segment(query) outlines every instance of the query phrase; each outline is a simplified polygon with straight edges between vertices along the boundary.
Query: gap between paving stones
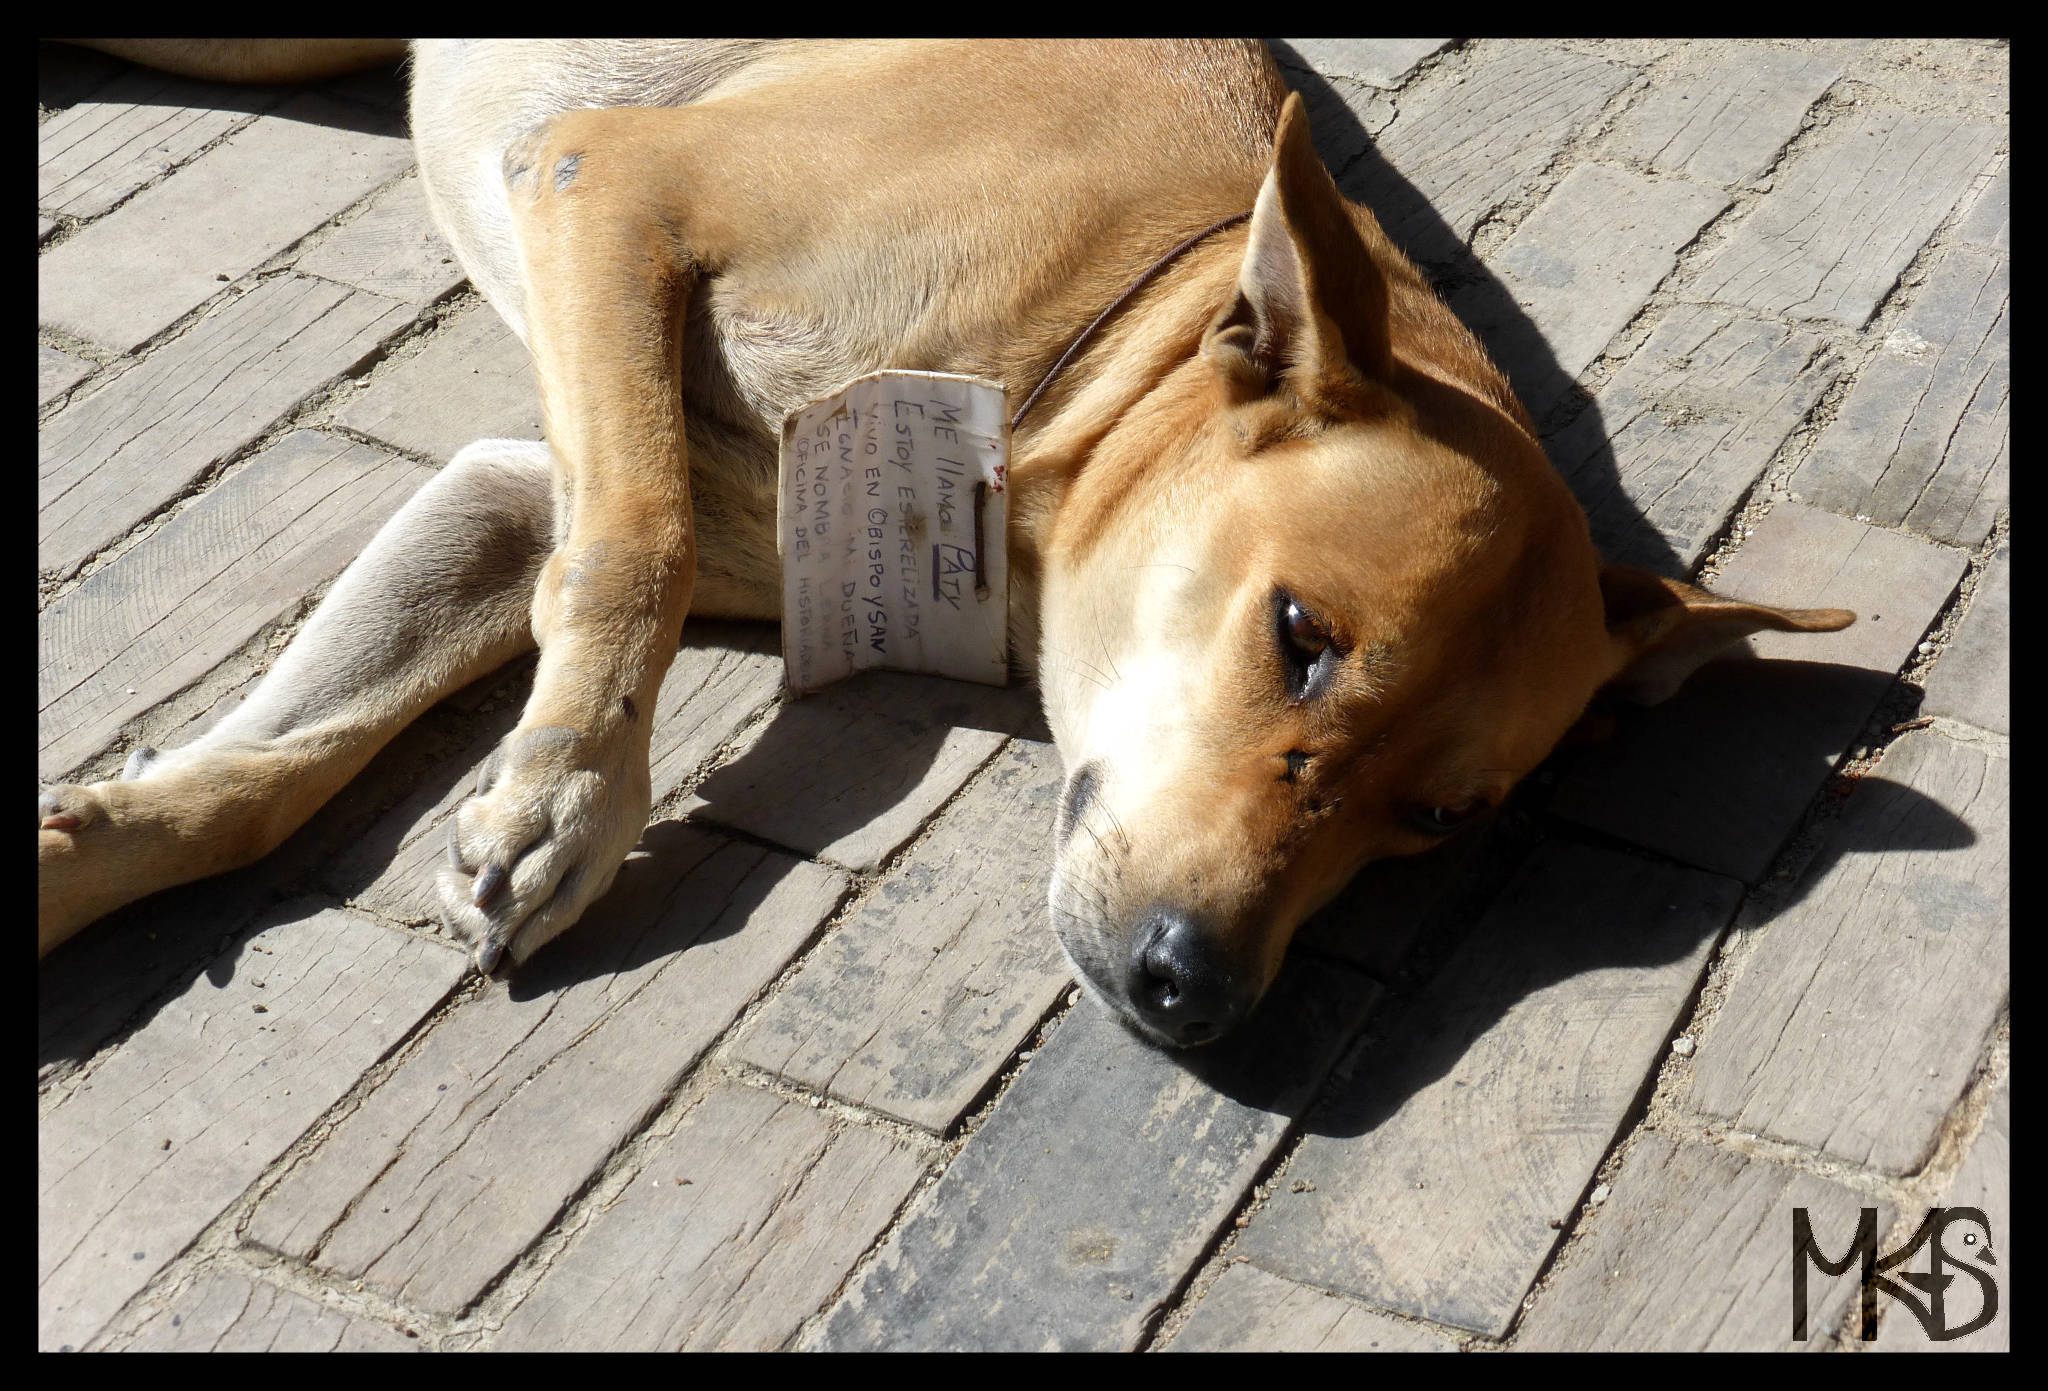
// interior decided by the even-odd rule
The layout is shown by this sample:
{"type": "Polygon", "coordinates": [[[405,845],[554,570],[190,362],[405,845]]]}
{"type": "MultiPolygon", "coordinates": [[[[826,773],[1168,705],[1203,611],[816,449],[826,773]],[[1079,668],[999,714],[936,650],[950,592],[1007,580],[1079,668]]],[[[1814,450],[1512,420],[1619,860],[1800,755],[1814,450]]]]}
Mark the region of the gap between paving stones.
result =
{"type": "MultiPolygon", "coordinates": [[[[952,804],[985,776],[989,767],[1011,741],[1005,739],[921,825],[919,832],[871,875],[855,877],[826,922],[793,958],[789,966],[726,1025],[655,1113],[654,1118],[631,1137],[564,1204],[542,1235],[487,1283],[480,1295],[453,1320],[433,1319],[385,1300],[417,1327],[432,1327],[449,1337],[495,1329],[587,1222],[617,1199],[643,1171],[650,1153],[668,1140],[692,1108],[721,1081],[737,1081],[831,1113],[839,1125],[860,1125],[883,1132],[929,1156],[948,1148],[943,1140],[921,1129],[809,1089],[730,1057],[730,1042],[817,950],[820,943],[916,848],[952,804]]],[[[480,978],[475,976],[431,1014],[276,1164],[238,1206],[234,1234],[246,1228],[249,1213],[405,1060],[423,1046],[428,1033],[459,1006],[491,987],[480,978]]],[[[855,1270],[871,1256],[945,1166],[942,1161],[922,1178],[855,1270]]],[[[700,766],[687,786],[709,774],[738,744],[734,735],[700,766]]],[[[759,837],[721,827],[720,832],[789,855],[790,850],[759,837]]],[[[313,1268],[278,1257],[273,1259],[326,1289],[313,1268]]],[[[783,703],[779,699],[765,703],[741,729],[751,730],[783,703]]],[[[313,1247],[313,1257],[361,1200],[359,1195],[313,1247]]],[[[514,1095],[546,1070],[545,1065],[518,1082],[514,1095]]],[[[685,794],[680,787],[663,805],[685,794]]],[[[334,1288],[360,1283],[336,1280],[334,1288]]],[[[405,1155],[401,1144],[391,1164],[405,1155]]],[[[380,914],[367,915],[390,926],[380,914]]]]}
{"type": "MultiPolygon", "coordinates": [[[[249,459],[297,428],[311,428],[378,447],[437,470],[444,461],[402,446],[312,418],[373,382],[384,362],[413,356],[450,315],[479,297],[464,284],[418,310],[416,314],[353,361],[303,395],[249,443],[208,466],[125,533],[84,558],[63,575],[39,579],[39,611],[130,550],[249,459]]],[[[64,406],[116,383],[156,351],[261,280],[282,274],[299,274],[287,264],[264,263],[130,353],[106,358],[100,369],[79,382],[60,400],[64,406]]],[[[78,355],[68,336],[41,329],[38,341],[78,355]]],[[[347,211],[357,214],[405,174],[371,191],[347,211]]],[[[279,257],[296,257],[314,234],[281,252],[279,257]]],[[[56,413],[54,408],[38,413],[39,426],[56,413]]],[[[342,285],[315,275],[304,277],[325,284],[342,285]]]]}
{"type": "MultiPolygon", "coordinates": [[[[38,246],[39,257],[53,250],[77,232],[104,220],[139,195],[166,181],[174,174],[230,140],[261,118],[285,103],[293,94],[293,89],[280,87],[268,95],[255,88],[245,89],[254,93],[250,111],[214,138],[195,148],[184,157],[164,166],[154,175],[142,181],[109,205],[88,217],[59,212],[42,213],[57,223],[57,229],[38,246]]],[[[57,109],[45,109],[38,125],[57,114],[57,109]]],[[[81,104],[94,100],[89,93],[81,104]]]]}
{"type": "Polygon", "coordinates": [[[963,1114],[950,1139],[943,1141],[928,1173],[915,1185],[866,1250],[853,1262],[818,1309],[801,1322],[784,1345],[784,1351],[810,1348],[812,1339],[823,1332],[834,1309],[849,1292],[857,1288],[899,1230],[916,1216],[923,1202],[967,1144],[982,1127],[1030,1061],[1078,1006],[1083,992],[1078,984],[1060,998],[990,1083],[983,1101],[963,1114]]]}
{"type": "MultiPolygon", "coordinates": [[[[1468,884],[1432,908],[1411,946],[1391,973],[1361,971],[1384,986],[1387,995],[1366,1015],[1357,1033],[1342,1045],[1314,1100],[1288,1126],[1227,1221],[1158,1310],[1137,1350],[1162,1351],[1228,1267],[1241,1259],[1234,1254],[1239,1232],[1246,1228],[1286,1177],[1307,1133],[1306,1125],[1324,1097],[1341,1094],[1383,1039],[1383,1020],[1399,1018],[1469,936],[1487,908],[1541,844],[1566,839],[1599,844],[1642,859],[1669,863],[1653,853],[1550,818],[1539,811],[1523,810],[1506,812],[1496,824],[1490,843],[1466,865],[1468,884]],[[1464,930],[1431,931],[1444,924],[1460,924],[1464,930]]],[[[1348,1303],[1425,1330],[1463,1348],[1486,1339],[1471,1330],[1442,1325],[1407,1312],[1381,1308],[1355,1296],[1288,1275],[1282,1279],[1340,1297],[1348,1303]]]]}
{"type": "MultiPolygon", "coordinates": [[[[239,1239],[255,1206],[303,1157],[318,1146],[415,1048],[434,1024],[475,993],[470,979],[457,985],[409,1031],[366,1068],[353,1084],[235,1199],[224,1207],[154,1278],[128,1299],[84,1345],[84,1350],[101,1350],[122,1330],[140,1319],[146,1301],[178,1291],[221,1256],[266,1254],[239,1239]]],[[[335,908],[339,906],[326,896],[298,895],[308,907],[335,908]]],[[[331,1289],[338,1293],[350,1282],[314,1282],[300,1293],[331,1289]]],[[[247,931],[247,921],[222,943],[223,951],[247,931]]],[[[116,1040],[94,1055],[95,1064],[119,1046],[116,1040]]],[[[84,1080],[86,1069],[82,1068],[71,1076],[72,1083],[84,1080]]]]}
{"type": "MultiPolygon", "coordinates": [[[[1826,838],[1826,829],[1841,816],[1846,797],[1840,789],[1877,766],[1884,750],[1912,725],[1895,725],[1894,697],[1887,697],[1780,848],[1769,872],[1749,891],[1716,946],[1687,1007],[1680,1012],[1634,1112],[1604,1157],[1512,1320],[1501,1346],[1512,1347],[1522,1321],[1579,1243],[1596,1208],[1590,1192],[1613,1181],[1644,1134],[1696,1140],[1834,1183],[1872,1200],[1896,1203],[1899,1216],[1880,1249],[1893,1250],[1908,1237],[1957,1172],[1980,1131],[1994,1090],[2009,1074],[2009,1000],[1975,1060],[1961,1095],[1940,1123],[1933,1153],[1919,1171],[1901,1178],[1802,1146],[1743,1131],[1727,1121],[1682,1107],[1677,1098],[1689,1085],[1692,1061],[1669,1046],[1677,1037],[1701,1037],[1718,1013],[1743,962],[1760,947],[1762,936],[1826,838]]],[[[1952,627],[1963,602],[1960,584],[1928,631],[1952,627]]],[[[1836,1337],[1837,1348],[1861,1349],[1863,1345],[1846,1327],[1836,1337]]],[[[1994,548],[1989,542],[1972,560],[1972,581],[1994,548]]]]}

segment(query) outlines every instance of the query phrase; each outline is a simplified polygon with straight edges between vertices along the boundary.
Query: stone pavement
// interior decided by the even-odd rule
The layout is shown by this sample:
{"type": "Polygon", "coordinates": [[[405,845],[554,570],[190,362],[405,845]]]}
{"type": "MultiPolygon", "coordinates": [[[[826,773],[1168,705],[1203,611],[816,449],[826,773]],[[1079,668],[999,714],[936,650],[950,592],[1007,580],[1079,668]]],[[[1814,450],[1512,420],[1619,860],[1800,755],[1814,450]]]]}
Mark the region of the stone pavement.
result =
{"type": "MultiPolygon", "coordinates": [[[[450,698],[268,861],[134,906],[61,948],[39,974],[39,1345],[45,1348],[1005,1348],[1218,1349],[1779,1348],[1791,1341],[1794,1210],[1832,1259],[1869,1209],[1888,1252],[1935,1206],[1981,1207],[1991,1229],[1949,1230],[1950,1260],[2009,1281],[2008,57],[1989,42],[1295,41],[1274,46],[1346,191],[1369,202],[1507,366],[1610,553],[1764,603],[1855,608],[1864,619],[1838,636],[1760,640],[1603,744],[1558,754],[1475,842],[1371,871],[1306,928],[1277,991],[1240,1038],[1184,1057],[1145,1048],[1076,995],[1044,919],[1045,849],[1061,772],[1029,694],[876,676],[785,706],[772,631],[693,623],[659,707],[653,824],[604,905],[509,983],[467,978],[463,953],[424,918],[441,824],[518,711],[527,665],[450,698]]],[[[524,351],[468,286],[429,226],[391,73],[284,90],[187,83],[46,44],[39,64],[39,774],[108,777],[136,743],[179,744],[240,696],[374,529],[470,438],[539,434],[524,351]]],[[[1813,1270],[1809,1347],[1859,1348],[1854,1279],[1813,1270]]],[[[1881,1299],[1878,1347],[1933,1347],[1904,1304],[1881,1299]]],[[[1980,1284],[1954,1279],[1947,1326],[1977,1314],[1980,1284]]],[[[1947,1347],[2005,1347],[2009,1300],[1989,1326],[1947,1347]]]]}

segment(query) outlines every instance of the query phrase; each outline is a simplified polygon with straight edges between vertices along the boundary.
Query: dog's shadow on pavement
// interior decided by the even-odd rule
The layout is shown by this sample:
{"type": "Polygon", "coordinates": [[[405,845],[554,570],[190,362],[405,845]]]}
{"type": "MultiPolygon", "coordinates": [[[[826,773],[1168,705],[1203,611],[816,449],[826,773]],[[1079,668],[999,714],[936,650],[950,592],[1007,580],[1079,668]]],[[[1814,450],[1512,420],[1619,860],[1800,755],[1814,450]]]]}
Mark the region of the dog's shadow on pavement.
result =
{"type": "MultiPolygon", "coordinates": [[[[1450,1073],[1520,1002],[1572,976],[1617,968],[1651,970],[1689,957],[1735,913],[1734,897],[1723,912],[1694,915],[1690,929],[1661,928],[1644,919],[1562,915],[1544,929],[1502,934],[1495,950],[1459,955],[1459,944],[1478,941],[1487,903],[1512,905],[1536,839],[1527,831],[1498,837],[1490,855],[1434,855],[1410,868],[1374,866],[1302,929],[1293,958],[1259,1015],[1218,1047],[1180,1055],[1187,1069],[1245,1104],[1289,1114],[1313,1133],[1356,1137],[1381,1125],[1416,1094],[1450,1073]],[[1402,985],[1370,1011],[1368,1026],[1338,1065],[1337,1084],[1306,1105],[1287,1079],[1304,1065],[1298,1019],[1278,1018],[1300,1008],[1289,979],[1330,975],[1331,946],[1348,934],[1374,931],[1377,881],[1389,879],[1398,898],[1428,892],[1431,877],[1442,880],[1441,909],[1427,916],[1405,969],[1395,972],[1369,947],[1334,952],[1402,985]]],[[[1284,43],[1271,43],[1285,78],[1309,102],[1318,143],[1346,195],[1366,204],[1478,333],[1523,398],[1551,403],[1537,418],[1548,442],[1569,424],[1576,438],[1597,440],[1568,480],[1582,500],[1605,500],[1598,541],[1604,551],[1663,574],[1689,578],[1689,569],[1657,528],[1632,507],[1622,506],[1617,467],[1596,402],[1585,397],[1511,294],[1403,175],[1386,161],[1339,93],[1284,43]]],[[[1734,930],[1752,931],[1793,908],[1844,859],[1962,848],[1974,839],[1966,824],[1938,803],[1909,787],[1868,777],[1855,788],[1857,798],[1885,798],[1890,811],[1880,822],[1859,818],[1822,825],[1817,849],[1792,882],[1751,897],[1734,930]]],[[[1746,779],[1783,778],[1818,786],[1832,769],[1840,748],[1749,748],[1735,740],[1718,771],[1731,785],[1746,779]]],[[[1772,662],[1763,684],[1782,698],[1839,696],[1848,687],[1890,684],[1882,674],[1818,663],[1772,662]]],[[[1544,834],[1599,845],[1605,837],[1554,822],[1538,813],[1544,834]]],[[[1588,752],[1566,749],[1538,771],[1545,784],[1588,752]]],[[[1664,770],[1646,756],[1635,773],[1652,786],[1664,770]]],[[[1543,802],[1545,794],[1526,785],[1514,803],[1543,802]]],[[[1343,993],[1327,983],[1302,997],[1310,1001],[1343,993]]],[[[1656,721],[1656,711],[1622,719],[1656,721]]],[[[1654,750],[1655,729],[1640,744],[1654,750]]],[[[1369,1016],[1355,1010],[1351,1028],[1369,1016]]]]}
{"type": "MultiPolygon", "coordinates": [[[[381,136],[407,137],[406,85],[402,70],[396,65],[311,83],[225,83],[186,78],[137,66],[101,53],[45,39],[37,44],[38,104],[57,111],[87,102],[113,108],[124,106],[266,115],[381,136]],[[339,100],[304,100],[309,93],[339,100]]],[[[97,128],[83,137],[88,141],[104,134],[97,128]]],[[[69,131],[59,138],[69,142],[81,137],[69,131]]]]}

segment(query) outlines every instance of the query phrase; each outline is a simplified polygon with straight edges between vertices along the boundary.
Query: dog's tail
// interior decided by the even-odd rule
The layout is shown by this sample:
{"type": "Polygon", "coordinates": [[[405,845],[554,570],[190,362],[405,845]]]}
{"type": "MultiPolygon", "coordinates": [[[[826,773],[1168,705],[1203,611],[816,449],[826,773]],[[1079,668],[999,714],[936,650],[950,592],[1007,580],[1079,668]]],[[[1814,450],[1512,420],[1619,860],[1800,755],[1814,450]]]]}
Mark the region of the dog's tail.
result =
{"type": "Polygon", "coordinates": [[[277,83],[315,80],[377,66],[395,64],[406,55],[406,42],[398,39],[330,39],[308,38],[247,39],[116,39],[90,38],[58,40],[94,49],[152,68],[182,76],[228,82],[277,83]]]}

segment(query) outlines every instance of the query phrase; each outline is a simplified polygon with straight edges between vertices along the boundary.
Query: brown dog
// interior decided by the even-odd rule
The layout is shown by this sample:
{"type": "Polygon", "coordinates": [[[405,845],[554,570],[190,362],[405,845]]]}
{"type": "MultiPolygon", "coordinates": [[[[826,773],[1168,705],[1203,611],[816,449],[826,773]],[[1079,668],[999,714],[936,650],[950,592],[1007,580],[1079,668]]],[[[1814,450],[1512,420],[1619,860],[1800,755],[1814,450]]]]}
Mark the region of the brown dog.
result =
{"type": "Polygon", "coordinates": [[[1852,620],[1841,610],[1776,612],[1598,561],[1585,522],[1501,375],[1364,209],[1343,199],[1312,149],[1303,109],[1257,43],[502,42],[417,44],[412,112],[420,165],[437,218],[468,273],[534,353],[550,443],[481,442],[464,451],[385,528],[247,703],[193,746],[132,761],[125,780],[47,790],[39,801],[41,948],[123,902],[266,854],[432,702],[537,643],[541,660],[527,710],[457,814],[442,909],[488,969],[503,949],[522,961],[602,895],[649,815],[649,716],[687,614],[776,618],[775,449],[785,414],[848,379],[887,366],[970,373],[1002,381],[1019,401],[1092,319],[1185,238],[1249,208],[1162,267],[1061,372],[1014,438],[1010,479],[1013,652],[1036,672],[1070,779],[1057,830],[1051,899],[1060,940],[1090,990],[1151,1038],[1182,1045],[1215,1037],[1247,1013],[1272,981],[1295,927],[1368,860],[1423,850],[1497,805],[1607,687],[1660,700],[1712,654],[1755,629],[1835,630],[1852,620]]]}

